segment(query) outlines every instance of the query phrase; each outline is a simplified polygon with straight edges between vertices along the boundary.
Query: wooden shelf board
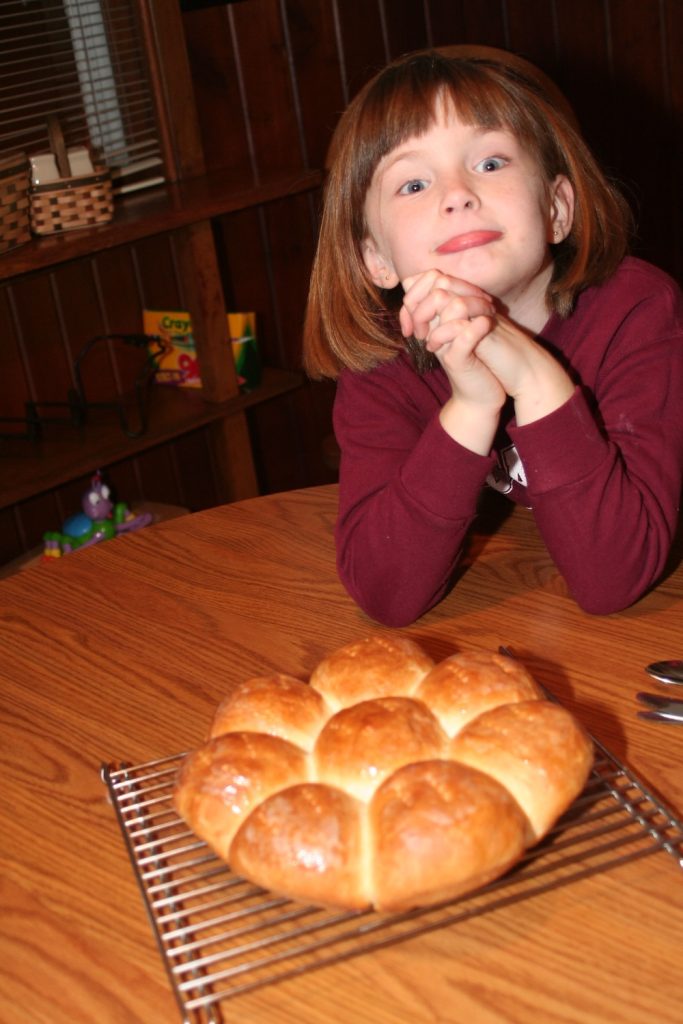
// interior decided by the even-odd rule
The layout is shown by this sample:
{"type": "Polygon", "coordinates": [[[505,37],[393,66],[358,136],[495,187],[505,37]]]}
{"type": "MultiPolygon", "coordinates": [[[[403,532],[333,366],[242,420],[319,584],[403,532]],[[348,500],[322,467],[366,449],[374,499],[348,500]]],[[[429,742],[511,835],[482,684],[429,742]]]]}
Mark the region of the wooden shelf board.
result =
{"type": "Polygon", "coordinates": [[[186,227],[191,224],[314,189],[322,183],[322,173],[318,170],[293,172],[266,179],[256,184],[246,186],[236,182],[224,173],[214,172],[203,177],[134,193],[116,200],[115,217],[109,224],[37,238],[0,257],[0,282],[21,274],[47,269],[51,266],[139,240],[153,235],[186,227]]]}
{"type": "Polygon", "coordinates": [[[45,425],[42,438],[38,441],[18,439],[0,440],[0,508],[7,507],[111,464],[293,390],[301,385],[302,377],[298,373],[265,367],[261,386],[250,393],[238,395],[222,403],[208,403],[195,390],[153,386],[150,397],[148,430],[139,438],[127,438],[121,427],[116,409],[92,409],[87,423],[80,429],[67,422],[45,425]]]}

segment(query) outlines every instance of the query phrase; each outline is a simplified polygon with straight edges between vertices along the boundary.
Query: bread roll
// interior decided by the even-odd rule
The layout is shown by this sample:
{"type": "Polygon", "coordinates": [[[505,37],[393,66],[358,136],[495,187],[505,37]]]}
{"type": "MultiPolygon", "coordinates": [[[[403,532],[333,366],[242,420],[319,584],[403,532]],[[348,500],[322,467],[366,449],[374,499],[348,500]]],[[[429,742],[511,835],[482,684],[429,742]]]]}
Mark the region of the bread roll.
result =
{"type": "Polygon", "coordinates": [[[398,770],[376,792],[369,809],[369,829],[374,838],[373,877],[374,905],[381,910],[399,910],[444,900],[485,884],[516,862],[524,851],[529,839],[526,817],[508,790],[486,774],[453,761],[438,760],[410,764],[398,770]]]}
{"type": "Polygon", "coordinates": [[[257,807],[240,828],[233,841],[229,863],[237,873],[257,881],[273,891],[294,898],[305,894],[306,901],[315,904],[359,908],[368,907],[371,901],[367,876],[363,837],[365,818],[365,808],[347,792],[325,785],[306,783],[282,789],[257,807]]]}
{"type": "Polygon", "coordinates": [[[313,670],[309,683],[281,674],[254,678],[233,687],[215,714],[209,741],[187,757],[177,779],[174,804],[189,826],[240,874],[266,889],[312,904],[359,910],[372,906],[385,912],[430,905],[487,884],[512,866],[530,845],[540,840],[583,788],[592,763],[591,740],[569,712],[548,700],[525,668],[511,658],[478,652],[457,654],[436,665],[411,639],[385,634],[360,640],[332,653],[313,670]]]}
{"type": "Polygon", "coordinates": [[[245,730],[279,736],[309,751],[330,713],[320,694],[301,681],[289,676],[277,673],[270,676],[253,678],[233,688],[228,697],[218,706],[210,730],[210,739],[226,733],[245,730]]]}
{"type": "Polygon", "coordinates": [[[370,699],[387,696],[410,696],[424,676],[434,665],[433,661],[414,641],[398,636],[381,636],[364,638],[335,651],[316,667],[310,679],[310,685],[325,697],[333,711],[370,699]]]}
{"type": "Polygon", "coordinates": [[[176,807],[182,817],[191,824],[196,834],[205,840],[221,858],[228,860],[232,840],[243,819],[268,796],[282,787],[308,777],[308,761],[302,749],[280,738],[255,733],[232,733],[212,740],[186,758],[179,773],[175,795],[176,807]]]}
{"type": "Polygon", "coordinates": [[[583,730],[567,710],[549,701],[537,700],[501,706],[485,713],[469,723],[451,742],[450,756],[455,760],[485,772],[507,787],[527,815],[536,841],[545,834],[582,788],[592,765],[592,749],[583,730]]]}
{"type": "Polygon", "coordinates": [[[319,735],[314,751],[315,776],[321,781],[343,788],[361,800],[368,800],[385,777],[403,765],[416,761],[428,760],[442,756],[448,745],[448,739],[436,718],[424,704],[408,698],[393,697],[364,701],[343,710],[332,717],[319,735]]]}
{"type": "Polygon", "coordinates": [[[449,736],[453,736],[468,722],[482,713],[497,706],[542,697],[542,691],[529,673],[519,661],[496,653],[471,652],[452,656],[439,663],[424,678],[415,691],[415,696],[425,702],[439,718],[449,736]]]}

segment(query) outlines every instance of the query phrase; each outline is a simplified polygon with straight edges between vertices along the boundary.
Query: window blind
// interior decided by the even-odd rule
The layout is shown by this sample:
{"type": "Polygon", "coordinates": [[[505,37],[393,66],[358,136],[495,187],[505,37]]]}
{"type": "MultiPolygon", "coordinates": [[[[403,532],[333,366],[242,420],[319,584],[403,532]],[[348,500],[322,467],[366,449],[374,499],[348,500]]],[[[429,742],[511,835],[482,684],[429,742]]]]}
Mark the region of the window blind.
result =
{"type": "Polygon", "coordinates": [[[0,7],[0,157],[11,157],[21,152],[31,156],[49,150],[47,117],[57,114],[67,148],[88,145],[103,164],[111,169],[115,192],[125,192],[164,181],[163,160],[143,43],[136,16],[135,0],[2,0],[0,7]]]}

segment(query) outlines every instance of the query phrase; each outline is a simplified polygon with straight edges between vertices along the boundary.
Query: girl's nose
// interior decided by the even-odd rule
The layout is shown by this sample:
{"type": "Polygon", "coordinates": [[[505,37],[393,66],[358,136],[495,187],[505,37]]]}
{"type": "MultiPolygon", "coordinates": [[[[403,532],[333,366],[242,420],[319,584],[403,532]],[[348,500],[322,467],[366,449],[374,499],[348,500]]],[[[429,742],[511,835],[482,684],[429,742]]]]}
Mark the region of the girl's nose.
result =
{"type": "Polygon", "coordinates": [[[478,200],[476,195],[466,182],[462,181],[453,181],[444,191],[442,202],[442,208],[443,212],[449,214],[466,210],[474,209],[478,204],[478,200]]]}

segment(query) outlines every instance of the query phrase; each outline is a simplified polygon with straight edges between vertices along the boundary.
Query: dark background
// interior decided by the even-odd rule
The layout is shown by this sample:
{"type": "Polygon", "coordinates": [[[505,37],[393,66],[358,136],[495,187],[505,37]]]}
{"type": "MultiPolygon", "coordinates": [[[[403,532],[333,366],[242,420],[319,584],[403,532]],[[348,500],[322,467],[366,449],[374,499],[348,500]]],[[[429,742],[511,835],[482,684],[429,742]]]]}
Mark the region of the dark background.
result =
{"type": "MultiPolygon", "coordinates": [[[[590,143],[610,173],[619,180],[635,210],[639,226],[635,250],[682,280],[680,191],[683,90],[683,3],[679,0],[245,0],[184,11],[182,19],[207,166],[252,181],[272,171],[321,167],[338,114],[360,86],[386,61],[411,49],[465,42],[497,46],[520,52],[556,79],[573,104],[590,143]]],[[[25,399],[63,400],[73,356],[88,338],[100,333],[140,331],[142,308],[182,308],[183,290],[171,241],[162,235],[5,282],[0,289],[0,416],[21,416],[25,399]]],[[[228,309],[257,311],[260,346],[266,363],[284,368],[299,367],[301,330],[320,201],[318,192],[281,199],[258,208],[218,218],[214,224],[228,309]]],[[[248,414],[261,490],[265,493],[333,481],[336,473],[328,452],[333,385],[308,383],[299,390],[255,408],[248,414]]],[[[110,467],[108,473],[121,499],[167,502],[199,510],[217,502],[212,457],[202,429],[110,467]]],[[[83,479],[0,511],[0,564],[39,544],[43,533],[79,507],[83,479]]],[[[0,490],[4,479],[0,445],[0,490]]]]}

